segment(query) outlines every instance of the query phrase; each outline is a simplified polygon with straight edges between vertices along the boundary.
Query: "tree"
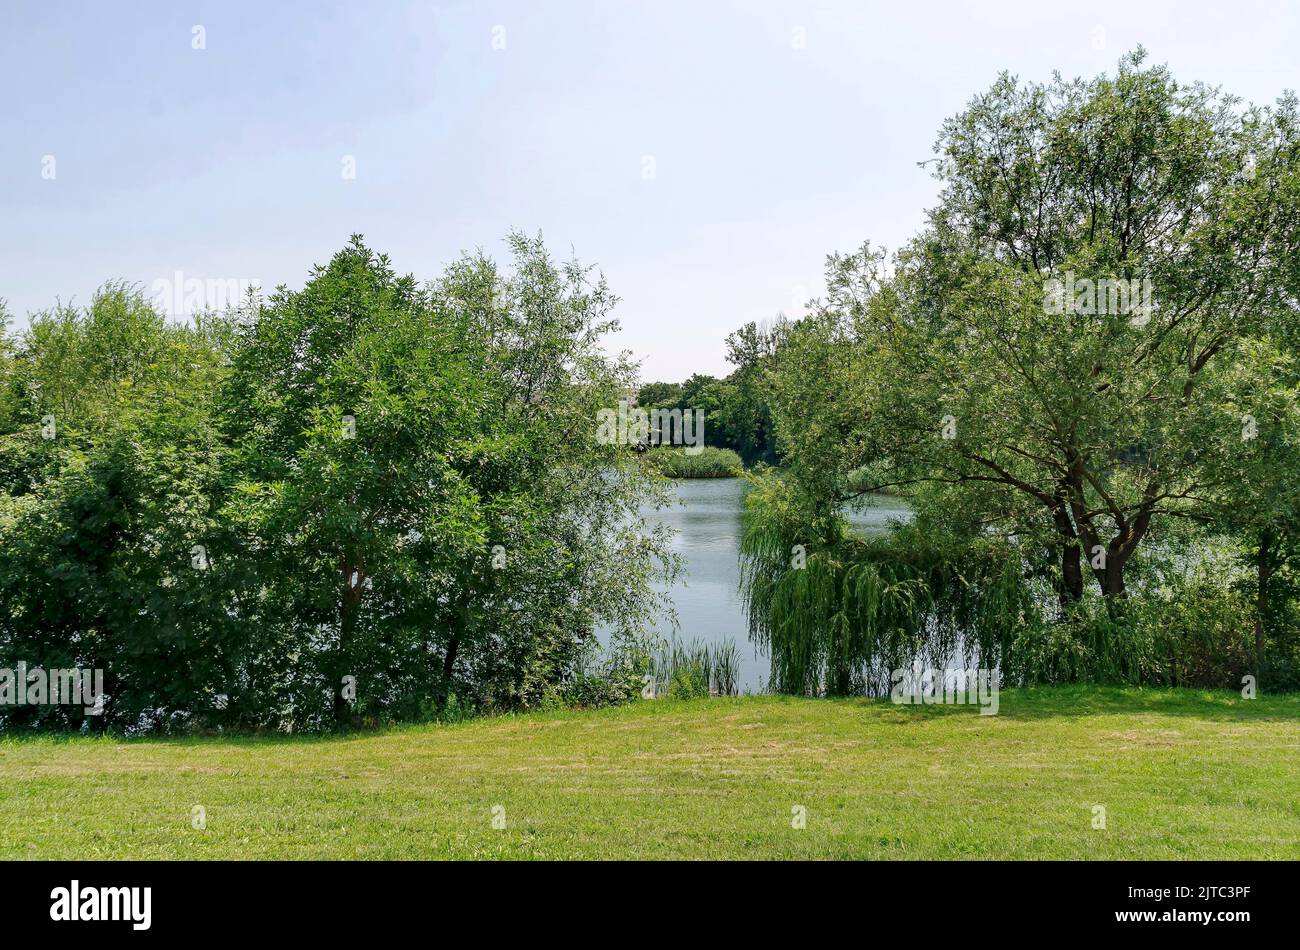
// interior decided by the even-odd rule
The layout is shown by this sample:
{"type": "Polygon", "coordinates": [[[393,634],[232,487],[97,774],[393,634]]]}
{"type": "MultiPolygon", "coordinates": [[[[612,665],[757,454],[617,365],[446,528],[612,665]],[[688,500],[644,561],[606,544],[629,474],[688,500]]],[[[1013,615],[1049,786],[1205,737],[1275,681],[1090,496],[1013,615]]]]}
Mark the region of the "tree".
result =
{"type": "MultiPolygon", "coordinates": [[[[1124,58],[1115,77],[1024,85],[1006,75],[943,127],[935,169],[944,189],[922,232],[892,258],[870,245],[827,259],[827,295],[786,332],[766,371],[778,443],[785,465],[780,488],[752,492],[744,551],[751,634],[773,649],[773,676],[797,690],[841,688],[900,655],[899,641],[946,663],[954,623],[963,646],[1025,681],[1097,678],[1144,682],[1205,678],[1210,683],[1247,666],[1242,592],[1172,575],[1228,533],[1257,557],[1256,667],[1282,617],[1277,571],[1290,562],[1296,437],[1294,344],[1300,221],[1300,149],[1295,98],[1287,94],[1271,108],[1246,107],[1215,90],[1177,84],[1164,68],[1146,68],[1141,51],[1124,58]],[[881,490],[906,494],[915,524],[867,545],[846,530],[843,508],[881,490]],[[1136,603],[1126,595],[1137,577],[1144,595],[1136,603]],[[801,569],[790,567],[792,544],[800,553],[801,569]]],[[[1280,654],[1269,675],[1276,683],[1290,661],[1280,654]]]]}
{"type": "Polygon", "coordinates": [[[637,539],[626,528],[654,487],[627,446],[601,446],[595,438],[596,411],[626,389],[631,368],[608,360],[598,349],[613,299],[602,282],[589,287],[583,268],[556,269],[539,241],[514,235],[515,272],[506,277],[484,256],[462,259],[430,287],[398,275],[357,237],[298,292],[281,290],[255,313],[242,334],[225,400],[225,427],[239,463],[226,508],[240,556],[259,565],[243,603],[272,632],[267,651],[290,643],[307,673],[296,702],[307,703],[312,689],[333,695],[331,717],[338,723],[352,715],[350,686],[361,709],[373,712],[459,700],[508,706],[537,703],[569,673],[601,622],[626,632],[643,621],[656,559],[667,554],[663,538],[637,539]]]}
{"type": "MultiPolygon", "coordinates": [[[[1249,368],[1251,347],[1294,313],[1281,274],[1297,252],[1294,203],[1297,151],[1295,100],[1286,97],[1273,109],[1242,109],[1235,100],[1199,85],[1179,86],[1164,68],[1143,68],[1140,51],[1124,58],[1115,77],[1025,86],[1005,75],[940,132],[936,175],[945,185],[926,229],[898,255],[891,275],[871,248],[830,261],[832,293],[809,322],[801,355],[816,351],[843,367],[837,372],[786,370],[782,400],[813,413],[835,382],[847,386],[852,415],[828,407],[817,415],[847,448],[833,453],[841,495],[924,482],[949,489],[949,508],[1010,536],[1036,539],[1055,554],[1057,584],[1066,603],[1080,599],[1088,573],[1107,597],[1124,595],[1126,570],[1141,545],[1169,518],[1187,517],[1235,477],[1242,422],[1231,400],[1233,383],[1249,368]]],[[[782,432],[807,447],[822,429],[793,417],[782,432]]]]}
{"type": "MultiPolygon", "coordinates": [[[[144,716],[204,706],[222,686],[237,649],[220,591],[194,569],[195,551],[212,533],[211,494],[221,455],[213,423],[212,397],[222,366],[220,326],[167,327],[136,288],[109,284],[84,308],[63,307],[37,316],[18,344],[6,386],[0,392],[0,468],[6,475],[0,501],[0,666],[12,668],[17,660],[49,668],[104,669],[108,703],[99,724],[134,725],[144,716]]],[[[80,707],[48,707],[13,711],[13,716],[73,726],[83,718],[80,707]]]]}
{"type": "Polygon", "coordinates": [[[359,677],[403,643],[402,634],[437,614],[440,578],[469,561],[485,541],[471,489],[453,463],[473,433],[484,386],[475,378],[457,344],[456,329],[436,320],[428,294],[410,277],[396,277],[386,258],[374,254],[356,238],[326,266],[316,268],[302,292],[279,289],[242,329],[223,401],[223,427],[236,459],[224,512],[233,530],[231,556],[257,566],[243,602],[267,630],[280,631],[302,660],[304,686],[332,695],[332,717],[345,721],[359,677]]]}
{"type": "MultiPolygon", "coordinates": [[[[297,292],[282,287],[221,317],[205,314],[192,326],[168,324],[132,286],[108,285],[87,308],[56,307],[0,353],[0,663],[104,669],[109,703],[99,725],[120,728],[221,725],[316,729],[364,718],[417,718],[454,703],[476,709],[528,707],[554,699],[590,658],[599,628],[610,629],[614,648],[637,647],[658,604],[652,584],[675,566],[665,529],[647,529],[643,509],[667,498],[663,482],[628,445],[600,443],[596,420],[631,384],[633,366],[601,349],[616,298],[586,267],[553,264],[540,239],[511,235],[514,269],[502,271],[485,255],[462,258],[432,284],[419,285],[355,238],[297,292]]],[[[49,707],[15,711],[20,720],[76,727],[80,709],[49,707]]]]}
{"type": "Polygon", "coordinates": [[[765,373],[782,341],[787,325],[783,319],[768,328],[751,321],[726,338],[727,358],[736,368],[724,382],[726,391],[715,414],[719,424],[729,435],[732,446],[748,464],[758,461],[774,463],[778,457],[770,405],[770,395],[765,373]]]}
{"type": "MultiPolygon", "coordinates": [[[[1300,373],[1294,352],[1262,342],[1252,351],[1256,365],[1239,377],[1233,392],[1233,407],[1243,420],[1242,435],[1221,490],[1209,499],[1202,515],[1208,529],[1237,540],[1254,575],[1254,672],[1263,685],[1267,670],[1267,640],[1295,642],[1295,631],[1285,629],[1283,606],[1287,600],[1276,590],[1288,571],[1300,564],[1300,485],[1295,480],[1300,468],[1300,373]]],[[[1280,670],[1282,657],[1274,668],[1280,670]]]]}
{"type": "Polygon", "coordinates": [[[635,368],[629,360],[606,356],[601,340],[618,326],[611,313],[617,301],[602,278],[577,262],[555,264],[540,239],[515,233],[508,238],[514,267],[506,273],[481,254],[458,261],[435,286],[435,300],[444,318],[468,325],[474,371],[492,386],[479,443],[467,465],[468,476],[488,515],[488,539],[496,554],[483,571],[457,573],[449,598],[471,606],[444,656],[460,655],[460,684],[473,684],[495,704],[515,706],[540,703],[579,668],[595,645],[595,630],[605,627],[618,650],[640,651],[650,618],[662,609],[652,583],[671,579],[680,563],[669,551],[669,533],[644,513],[669,501],[669,489],[629,444],[603,444],[596,436],[600,410],[614,409],[633,387],[635,368]]]}

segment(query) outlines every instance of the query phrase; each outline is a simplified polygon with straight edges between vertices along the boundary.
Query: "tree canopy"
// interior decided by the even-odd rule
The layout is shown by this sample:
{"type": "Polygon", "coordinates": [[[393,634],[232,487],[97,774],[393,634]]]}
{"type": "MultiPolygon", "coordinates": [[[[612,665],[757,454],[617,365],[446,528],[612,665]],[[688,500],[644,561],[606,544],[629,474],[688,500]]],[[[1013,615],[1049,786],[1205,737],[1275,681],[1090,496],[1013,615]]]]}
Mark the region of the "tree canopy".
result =
{"type": "Polygon", "coordinates": [[[1125,598],[1136,563],[1170,557],[1192,532],[1228,530],[1223,511],[1255,512],[1276,529],[1294,513],[1294,493],[1282,492],[1280,473],[1295,473],[1288,447],[1296,442],[1295,284],[1300,158],[1296,99],[1289,93],[1271,107],[1248,106],[1214,88],[1179,84],[1165,67],[1148,67],[1140,50],[1123,58],[1115,75],[1036,85],[1004,75],[940,129],[933,169],[943,188],[922,232],[892,256],[871,245],[828,259],[827,297],[788,332],[768,375],[778,443],[804,512],[796,522],[806,543],[839,544],[841,506],[881,490],[906,493],[931,528],[970,538],[998,536],[1014,546],[1026,580],[1045,580],[1067,613],[1091,589],[1112,605],[1125,598]]]}
{"type": "MultiPolygon", "coordinates": [[[[651,581],[674,566],[663,534],[640,525],[642,507],[662,500],[660,481],[626,445],[602,445],[595,437],[595,414],[629,390],[633,367],[600,348],[616,301],[602,279],[577,263],[556,265],[538,238],[514,234],[509,271],[482,254],[463,257],[427,285],[398,274],[357,236],[296,291],[282,287],[227,314],[207,314],[194,325],[168,324],[133,286],[110,284],[86,308],[62,307],[41,315],[3,351],[0,432],[0,655],[36,666],[103,668],[108,698],[100,724],[147,728],[176,721],[312,729],[363,717],[417,716],[456,707],[518,708],[546,702],[589,660],[599,626],[619,645],[640,636],[657,605],[651,581]]],[[[76,722],[82,710],[40,706],[10,714],[76,722]]]]}

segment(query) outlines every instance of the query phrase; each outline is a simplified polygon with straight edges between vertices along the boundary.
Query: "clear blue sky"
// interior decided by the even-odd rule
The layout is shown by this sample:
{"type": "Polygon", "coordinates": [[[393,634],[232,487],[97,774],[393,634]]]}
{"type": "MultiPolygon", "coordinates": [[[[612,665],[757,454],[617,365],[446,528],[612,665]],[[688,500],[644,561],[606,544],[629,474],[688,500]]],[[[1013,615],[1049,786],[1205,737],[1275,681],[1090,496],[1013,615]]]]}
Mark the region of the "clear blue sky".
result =
{"type": "Polygon", "coordinates": [[[312,262],[322,262],[358,230],[402,270],[430,278],[463,248],[500,253],[507,229],[542,230],[553,249],[600,265],[622,300],[619,345],[641,355],[647,380],[725,371],[723,336],[745,321],[802,312],[802,301],[820,292],[823,257],[870,239],[894,248],[918,228],[937,188],[923,168],[940,123],[1007,68],[1027,79],[1096,74],[1139,42],[1183,80],[1204,80],[1260,103],[1300,84],[1300,6],[1292,2],[1211,2],[1033,3],[591,2],[150,2],[0,2],[0,295],[19,318],[69,297],[83,302],[106,279],[152,282],[173,275],[300,286],[312,262]],[[356,180],[343,180],[342,161],[355,156],[356,180]],[[55,178],[41,177],[45,155],[55,156],[55,178]],[[206,49],[192,49],[195,25],[204,27],[206,49]]]}

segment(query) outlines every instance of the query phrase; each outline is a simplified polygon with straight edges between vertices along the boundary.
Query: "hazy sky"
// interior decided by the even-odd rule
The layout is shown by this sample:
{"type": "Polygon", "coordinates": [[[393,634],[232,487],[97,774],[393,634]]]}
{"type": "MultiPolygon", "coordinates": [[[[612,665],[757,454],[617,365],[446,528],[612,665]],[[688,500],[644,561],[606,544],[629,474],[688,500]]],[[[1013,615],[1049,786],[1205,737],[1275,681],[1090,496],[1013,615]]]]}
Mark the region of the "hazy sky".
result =
{"type": "Polygon", "coordinates": [[[824,255],[871,240],[894,248],[918,228],[937,185],[916,163],[929,157],[939,125],[1006,68],[1027,79],[1096,74],[1139,42],[1183,80],[1204,80],[1260,103],[1300,84],[1300,6],[1293,2],[1087,3],[1068,13],[1055,3],[901,3],[543,2],[71,2],[0,0],[0,295],[18,317],[70,298],[83,302],[105,280],[220,279],[300,286],[313,262],[323,262],[356,231],[400,269],[428,279],[463,248],[501,253],[508,229],[541,230],[554,250],[599,265],[622,300],[619,345],[641,355],[646,379],[681,379],[693,372],[725,373],[723,336],[747,320],[802,313],[802,302],[820,292],[824,255]]]}

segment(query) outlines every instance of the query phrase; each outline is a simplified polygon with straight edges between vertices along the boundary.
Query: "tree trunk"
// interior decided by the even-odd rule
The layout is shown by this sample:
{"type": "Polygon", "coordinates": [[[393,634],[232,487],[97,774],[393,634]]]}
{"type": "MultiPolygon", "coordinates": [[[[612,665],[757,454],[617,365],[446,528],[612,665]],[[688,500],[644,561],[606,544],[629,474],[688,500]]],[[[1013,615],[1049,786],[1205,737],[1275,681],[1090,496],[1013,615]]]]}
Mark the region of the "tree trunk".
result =
{"type": "Polygon", "coordinates": [[[1262,676],[1265,641],[1264,629],[1268,604],[1267,589],[1273,570],[1271,551],[1273,540],[1273,532],[1265,528],[1260,535],[1257,557],[1257,587],[1256,612],[1254,623],[1256,689],[1258,689],[1262,676]]]}
{"type": "Polygon", "coordinates": [[[1067,486],[1063,484],[1057,486],[1050,510],[1055,528],[1062,541],[1061,561],[1062,583],[1060,598],[1062,606],[1068,606],[1082,599],[1084,592],[1084,582],[1081,564],[1081,541],[1068,512],[1067,486]]]}
{"type": "Polygon", "coordinates": [[[460,640],[459,632],[453,632],[448,643],[443,664],[443,678],[441,704],[445,709],[450,695],[454,665],[460,640]]]}
{"type": "Polygon", "coordinates": [[[454,667],[462,635],[468,627],[467,608],[463,602],[458,602],[452,613],[452,626],[443,662],[443,675],[440,693],[438,700],[439,709],[445,709],[449,702],[452,690],[454,667]]]}
{"type": "Polygon", "coordinates": [[[1066,542],[1062,550],[1062,570],[1063,586],[1060,599],[1063,607],[1078,601],[1083,597],[1084,589],[1084,583],[1081,565],[1081,551],[1077,542],[1071,540],[1066,542]]]}
{"type": "Polygon", "coordinates": [[[1105,597],[1123,597],[1126,593],[1126,588],[1123,570],[1125,559],[1111,556],[1107,560],[1102,587],[1105,597]]]}
{"type": "Polygon", "coordinates": [[[350,719],[351,705],[343,694],[343,677],[349,674],[350,647],[354,634],[359,610],[361,603],[364,578],[361,567],[345,559],[343,570],[343,591],[340,606],[340,636],[334,666],[334,681],[331,685],[334,694],[333,713],[336,725],[345,726],[350,719]]]}

